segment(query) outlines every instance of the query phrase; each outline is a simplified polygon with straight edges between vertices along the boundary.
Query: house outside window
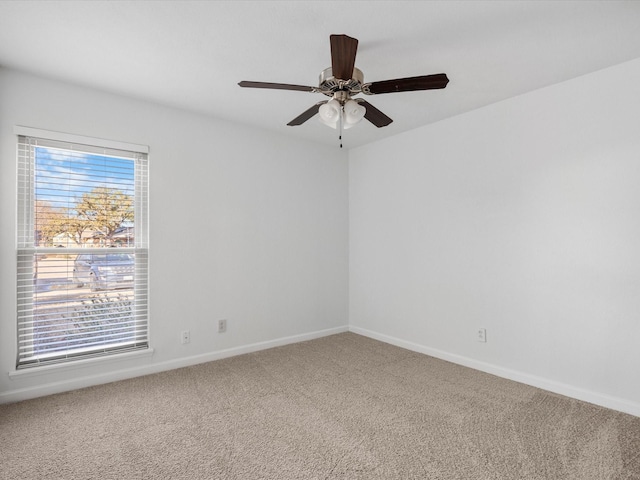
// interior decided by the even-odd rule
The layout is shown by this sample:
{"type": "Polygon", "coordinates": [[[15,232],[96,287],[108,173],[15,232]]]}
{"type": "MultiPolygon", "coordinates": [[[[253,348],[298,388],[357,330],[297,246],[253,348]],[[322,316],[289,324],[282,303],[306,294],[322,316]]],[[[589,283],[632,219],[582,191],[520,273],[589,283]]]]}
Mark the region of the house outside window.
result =
{"type": "Polygon", "coordinates": [[[18,137],[18,209],[17,270],[17,369],[25,368],[148,349],[148,151],[147,147],[44,131],[16,126],[18,137]]]}

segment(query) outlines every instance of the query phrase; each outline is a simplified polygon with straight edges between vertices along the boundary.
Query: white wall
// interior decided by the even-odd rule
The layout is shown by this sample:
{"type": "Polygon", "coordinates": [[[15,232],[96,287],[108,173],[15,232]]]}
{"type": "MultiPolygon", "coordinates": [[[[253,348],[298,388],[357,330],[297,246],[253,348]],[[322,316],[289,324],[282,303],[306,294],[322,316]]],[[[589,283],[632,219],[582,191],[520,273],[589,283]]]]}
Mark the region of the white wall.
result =
{"type": "Polygon", "coordinates": [[[345,330],[348,322],[348,235],[347,154],[335,148],[297,141],[165,107],[43,79],[0,68],[0,398],[0,403],[193,363],[222,356],[345,330]],[[16,172],[14,124],[150,146],[150,268],[151,272],[150,301],[152,357],[103,362],[79,368],[65,367],[38,376],[10,377],[15,364],[15,270],[16,172]],[[216,334],[217,319],[228,319],[228,333],[216,334]],[[191,344],[180,345],[179,331],[191,330],[191,344]]]}
{"type": "Polygon", "coordinates": [[[350,151],[350,326],[354,331],[579,398],[640,415],[640,86],[640,60],[636,60],[350,151]],[[487,328],[487,343],[476,342],[476,329],[487,328]]]}

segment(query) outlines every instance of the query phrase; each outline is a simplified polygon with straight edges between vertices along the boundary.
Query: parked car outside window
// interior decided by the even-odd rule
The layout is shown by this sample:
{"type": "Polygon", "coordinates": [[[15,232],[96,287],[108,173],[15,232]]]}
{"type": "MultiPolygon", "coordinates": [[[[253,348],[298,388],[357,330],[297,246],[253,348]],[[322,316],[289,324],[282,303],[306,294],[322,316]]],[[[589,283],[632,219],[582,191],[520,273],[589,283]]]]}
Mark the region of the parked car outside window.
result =
{"type": "Polygon", "coordinates": [[[134,282],[134,271],[135,261],[132,254],[120,253],[115,253],[111,254],[81,254],[77,256],[74,262],[73,275],[74,281],[80,287],[86,285],[90,286],[92,291],[117,289],[124,288],[133,288],[134,282]]]}

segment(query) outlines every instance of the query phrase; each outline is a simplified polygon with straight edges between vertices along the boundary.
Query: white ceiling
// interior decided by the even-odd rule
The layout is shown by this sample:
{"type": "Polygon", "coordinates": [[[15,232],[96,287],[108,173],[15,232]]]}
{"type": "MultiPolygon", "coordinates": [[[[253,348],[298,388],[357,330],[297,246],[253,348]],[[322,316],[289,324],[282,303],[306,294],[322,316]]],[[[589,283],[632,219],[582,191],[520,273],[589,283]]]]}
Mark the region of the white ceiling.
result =
{"type": "Polygon", "coordinates": [[[239,88],[237,82],[245,80],[317,86],[319,73],[330,65],[329,34],[346,34],[360,40],[356,64],[364,73],[366,82],[445,72],[451,81],[445,90],[396,93],[365,97],[371,103],[395,120],[391,125],[378,129],[366,121],[345,132],[344,147],[358,146],[546,86],[640,57],[640,1],[267,1],[38,1],[0,1],[0,65],[78,84],[174,106],[331,145],[338,145],[336,131],[319,123],[315,117],[299,127],[287,127],[286,123],[326,96],[302,92],[239,88]]]}

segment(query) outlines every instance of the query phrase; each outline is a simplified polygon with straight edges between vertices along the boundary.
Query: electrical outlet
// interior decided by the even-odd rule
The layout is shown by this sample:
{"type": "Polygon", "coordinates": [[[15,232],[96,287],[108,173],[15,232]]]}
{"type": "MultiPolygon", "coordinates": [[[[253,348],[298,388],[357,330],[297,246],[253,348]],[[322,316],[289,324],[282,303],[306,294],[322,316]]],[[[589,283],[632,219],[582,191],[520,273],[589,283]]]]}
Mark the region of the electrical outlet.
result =
{"type": "Polygon", "coordinates": [[[227,326],[227,321],[226,319],[222,319],[218,321],[218,333],[222,333],[226,332],[227,326]]]}
{"type": "Polygon", "coordinates": [[[480,342],[486,343],[487,339],[486,338],[486,329],[484,328],[480,328],[477,332],[477,341],[480,342]]]}
{"type": "Polygon", "coordinates": [[[186,330],[181,332],[181,342],[182,344],[186,344],[190,343],[190,331],[188,330],[186,330]]]}

